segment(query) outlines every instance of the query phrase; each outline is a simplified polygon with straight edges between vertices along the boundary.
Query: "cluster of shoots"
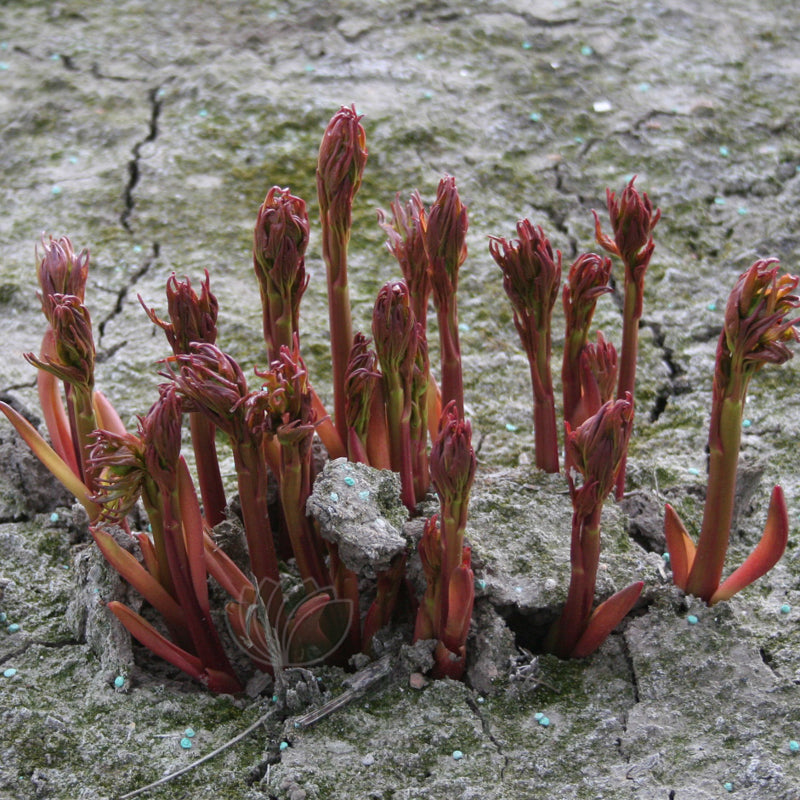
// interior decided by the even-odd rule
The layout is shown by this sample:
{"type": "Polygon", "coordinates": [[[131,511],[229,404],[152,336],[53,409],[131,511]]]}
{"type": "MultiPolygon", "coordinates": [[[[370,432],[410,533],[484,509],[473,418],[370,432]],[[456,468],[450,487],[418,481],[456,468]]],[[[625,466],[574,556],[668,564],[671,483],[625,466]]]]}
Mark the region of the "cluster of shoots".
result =
{"type": "MultiPolygon", "coordinates": [[[[621,262],[624,271],[622,344],[620,355],[598,330],[596,343],[589,342],[589,330],[599,296],[611,292],[612,259],[593,253],[583,253],[572,263],[562,293],[566,329],[561,376],[565,433],[564,465],[573,505],[571,553],[572,575],[565,608],[547,636],[547,647],[562,657],[582,657],[593,651],[635,604],[643,584],[633,583],[592,610],[599,551],[600,512],[604,498],[613,491],[618,499],[624,495],[627,444],[632,426],[639,323],[643,314],[644,278],[655,248],[652,232],[660,217],[646,194],[637,192],[633,178],[618,197],[608,189],[607,204],[613,236],[604,234],[598,213],[594,212],[597,244],[621,262]]],[[[793,313],[800,303],[794,293],[799,278],[781,274],[776,259],[759,260],[739,277],[729,299],[717,350],[710,425],[708,486],[700,539],[695,545],[672,506],[666,505],[665,534],[675,585],[711,604],[729,598],[771,569],[784,552],[788,535],[788,520],[782,489],[773,489],[765,530],[759,544],[742,565],[721,583],[733,514],[737,469],[746,392],[751,378],[766,363],[781,364],[793,356],[788,344],[800,339],[793,313]]],[[[491,237],[490,252],[501,269],[519,337],[529,362],[533,389],[536,465],[547,472],[559,471],[554,397],[551,376],[551,318],[561,279],[561,253],[554,252],[542,229],[525,219],[518,223],[516,240],[491,237]]]]}
{"type": "Polygon", "coordinates": [[[334,414],[329,414],[312,385],[300,349],[300,302],[308,282],[304,264],[310,229],[306,203],[287,188],[272,186],[257,213],[253,243],[253,266],[260,290],[266,366],[248,379],[240,365],[217,344],[218,305],[207,273],[198,290],[173,273],[166,285],[167,314],[143,305],[150,320],[164,332],[171,352],[161,361],[159,397],[131,434],[94,384],[94,339],[84,297],[89,264],[88,252],[75,253],[68,238],[45,240],[37,260],[42,306],[49,324],[39,354],[26,356],[38,369],[40,398],[51,444],[7,404],[1,408],[42,461],[85,505],[94,539],[108,561],[162,617],[156,625],[116,600],[108,607],[140,642],[214,691],[235,692],[241,688],[215,624],[209,601],[209,575],[231,596],[224,611],[230,633],[258,667],[268,671],[328,659],[342,664],[354,652],[369,651],[373,635],[390,621],[405,586],[405,552],[379,575],[365,607],[358,578],[304,510],[316,476],[311,444],[318,435],[331,458],[343,457],[400,474],[403,501],[411,514],[433,484],[441,498],[441,528],[434,517],[419,547],[427,556],[428,591],[439,597],[433,619],[427,601],[419,605],[418,636],[440,637],[440,674],[461,675],[475,592],[463,530],[475,461],[464,416],[456,301],[457,273],[466,256],[467,217],[452,177],[443,178],[433,204],[427,209],[415,191],[406,205],[396,198],[390,216],[378,216],[405,279],[389,281],[379,292],[373,312],[371,336],[352,331],[347,273],[352,208],[367,158],[365,131],[354,109],[344,107],[331,119],[320,148],[317,184],[331,318],[334,414]],[[226,439],[235,464],[239,511],[250,560],[245,572],[215,544],[213,528],[232,514],[220,472],[217,439],[226,439]],[[441,324],[442,389],[435,383],[428,360],[427,311],[432,292],[441,324]],[[183,421],[189,422],[198,490],[180,449],[183,421]],[[449,460],[454,449],[468,456],[470,474],[454,484],[449,460]],[[141,501],[149,519],[149,533],[130,531],[129,513],[141,501]],[[278,490],[276,508],[268,504],[272,485],[278,490]],[[295,565],[289,575],[280,566],[288,559],[295,565]],[[135,540],[142,557],[131,554],[135,540]]]}
{"type": "MultiPolygon", "coordinates": [[[[598,330],[596,343],[589,340],[592,321],[599,297],[614,290],[611,285],[612,260],[592,252],[580,254],[570,267],[562,289],[562,259],[560,251],[554,251],[542,228],[525,218],[516,225],[517,238],[510,241],[498,236],[490,237],[490,252],[503,274],[503,285],[512,306],[514,323],[530,365],[533,393],[536,466],[552,474],[559,471],[558,429],[551,368],[552,313],[560,291],[565,319],[565,340],[561,372],[564,422],[574,429],[598,411],[603,404],[612,399],[622,400],[634,395],[639,323],[643,313],[644,279],[655,247],[652,232],[660,217],[660,210],[654,211],[649,197],[634,187],[635,177],[626,186],[618,199],[613,191],[607,190],[607,204],[613,237],[603,233],[599,216],[594,212],[597,243],[605,250],[619,259],[624,267],[623,331],[621,353],[598,330]]],[[[625,457],[616,482],[617,498],[624,493],[625,457]]]]}
{"type": "MultiPolygon", "coordinates": [[[[145,305],[146,314],[164,333],[171,352],[161,361],[159,396],[131,434],[94,382],[95,349],[89,313],[84,302],[90,255],[75,252],[68,238],[44,240],[37,260],[41,303],[48,324],[39,354],[25,356],[38,370],[38,391],[51,444],[6,403],[0,408],[37,455],[85,507],[94,539],[105,557],[162,617],[156,625],[116,600],[108,607],[138,641],[215,692],[237,692],[241,687],[209,606],[209,575],[230,595],[224,615],[235,642],[265,671],[327,659],[342,664],[356,651],[369,652],[373,637],[406,601],[415,615],[414,639],[436,639],[434,674],[458,679],[463,674],[474,599],[474,579],[466,530],[469,497],[477,463],[465,414],[457,306],[458,273],[466,258],[467,213],[452,177],[445,175],[429,208],[415,190],[404,203],[399,195],[378,218],[403,277],[386,283],[377,294],[369,335],[352,329],[347,264],[353,205],[367,161],[366,133],[354,108],[342,107],[329,122],[320,147],[317,186],[330,315],[333,413],[329,414],[311,382],[301,353],[300,302],[308,283],[304,260],[311,230],[305,201],[286,188],[272,186],[257,213],[252,261],[260,291],[266,366],[248,379],[238,362],[216,344],[218,307],[207,273],[197,292],[187,278],[169,277],[166,319],[145,305]],[[377,577],[370,595],[305,510],[316,474],[312,451],[316,435],[330,455],[399,473],[402,501],[412,515],[433,486],[441,510],[426,521],[418,550],[427,584],[422,598],[408,597],[405,552],[377,577]],[[235,465],[240,515],[250,563],[244,571],[215,542],[213,528],[232,514],[217,459],[217,440],[227,440],[235,465]],[[437,382],[428,359],[427,318],[431,300],[437,316],[441,363],[437,382]],[[130,531],[129,512],[141,501],[149,519],[149,533],[130,531]],[[180,448],[184,421],[190,429],[197,488],[180,448]]],[[[564,658],[591,654],[635,604],[643,585],[636,582],[594,607],[602,506],[608,494],[624,492],[625,461],[634,419],[634,383],[645,274],[653,252],[652,232],[660,214],[630,180],[620,196],[606,194],[613,237],[605,234],[596,214],[596,240],[625,267],[621,357],[600,332],[588,339],[598,297],[611,291],[611,258],[586,252],[574,261],[561,288],[561,261],[540,227],[522,219],[514,241],[490,236],[489,250],[501,269],[517,330],[529,361],[533,390],[536,466],[551,473],[561,469],[551,365],[551,314],[560,291],[566,320],[562,373],[564,437],[563,464],[572,501],[571,578],[564,610],[548,634],[544,647],[564,658]]],[[[676,584],[712,603],[728,597],[773,566],[785,547],[788,525],[782,493],[776,487],[763,540],[742,567],[720,585],[730,523],[743,408],[748,381],[765,362],[781,363],[792,355],[786,343],[799,337],[790,313],[800,302],[792,293],[799,279],[778,274],[777,264],[762,260],[740,277],[729,303],[718,350],[711,426],[708,498],[700,542],[696,548],[673,510],[667,506],[666,531],[676,584]]]]}
{"type": "Polygon", "coordinates": [[[623,329],[621,355],[599,330],[595,342],[590,341],[591,324],[599,297],[611,291],[612,259],[592,252],[581,253],[570,267],[562,289],[562,253],[554,250],[543,229],[525,218],[516,224],[517,239],[490,237],[489,250],[503,274],[503,285],[513,309],[513,320],[531,369],[536,467],[553,474],[560,470],[558,426],[551,368],[552,313],[560,292],[566,321],[561,375],[564,440],[564,466],[573,506],[570,585],[564,610],[547,637],[546,647],[564,658],[586,656],[598,647],[634,605],[643,587],[638,581],[592,610],[600,549],[600,520],[603,501],[614,490],[619,498],[624,492],[626,456],[634,415],[634,394],[639,322],[643,312],[644,276],[655,248],[652,231],[661,216],[645,193],[638,193],[633,178],[619,196],[607,190],[607,204],[613,237],[605,234],[595,211],[596,239],[603,249],[621,260],[624,270],[623,329]]]}

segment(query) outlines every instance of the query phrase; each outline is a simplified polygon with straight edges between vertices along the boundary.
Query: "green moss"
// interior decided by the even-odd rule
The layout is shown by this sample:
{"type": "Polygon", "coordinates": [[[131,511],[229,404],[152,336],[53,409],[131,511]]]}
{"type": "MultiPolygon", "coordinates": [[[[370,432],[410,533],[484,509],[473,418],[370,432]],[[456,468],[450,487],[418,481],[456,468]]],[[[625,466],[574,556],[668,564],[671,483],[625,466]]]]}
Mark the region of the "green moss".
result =
{"type": "Polygon", "coordinates": [[[15,300],[16,297],[20,291],[20,286],[16,283],[5,281],[0,283],[0,304],[8,304],[15,300]]]}
{"type": "Polygon", "coordinates": [[[62,529],[53,527],[44,529],[41,536],[37,540],[37,549],[40,554],[50,556],[53,561],[59,563],[64,563],[69,560],[71,551],[67,532],[62,529]]]}
{"type": "Polygon", "coordinates": [[[69,761],[71,756],[69,736],[47,724],[46,714],[42,713],[32,724],[29,720],[25,726],[24,733],[16,738],[15,745],[24,756],[19,760],[18,769],[18,775],[22,778],[30,778],[36,771],[57,768],[69,761]]]}

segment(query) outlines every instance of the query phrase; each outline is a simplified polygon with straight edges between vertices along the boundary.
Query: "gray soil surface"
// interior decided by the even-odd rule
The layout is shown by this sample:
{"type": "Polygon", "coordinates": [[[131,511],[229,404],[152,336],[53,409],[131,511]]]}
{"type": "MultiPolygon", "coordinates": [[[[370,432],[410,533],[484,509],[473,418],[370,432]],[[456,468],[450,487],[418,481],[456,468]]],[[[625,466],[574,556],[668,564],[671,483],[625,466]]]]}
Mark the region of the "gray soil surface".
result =
{"type": "MultiPolygon", "coordinates": [[[[736,277],[758,257],[776,257],[793,273],[800,257],[800,10],[789,0],[623,2],[559,0],[312,2],[149,0],[31,2],[8,0],[0,6],[0,308],[3,349],[0,396],[36,415],[35,373],[21,355],[37,348],[44,328],[36,293],[33,249],[43,230],[92,250],[88,293],[98,346],[97,382],[131,428],[152,402],[165,340],[149,323],[135,297],[163,311],[165,281],[173,270],[198,282],[207,268],[220,305],[220,344],[247,368],[264,361],[259,302],[250,251],[255,212],[270,185],[290,186],[317,219],[314,168],[322,131],[338,107],[353,103],[363,115],[370,155],[354,213],[350,274],[355,326],[366,329],[377,288],[397,274],[374,211],[416,187],[430,203],[441,175],[454,174],[470,215],[469,250],[458,289],[466,399],[480,461],[468,522],[478,585],[467,682],[419,680],[426,653],[406,650],[387,681],[311,727],[294,727],[310,693],[304,683],[292,689],[286,722],[275,716],[236,746],[147,796],[160,799],[291,800],[413,799],[582,800],[800,800],[800,592],[799,360],[759,373],[747,399],[739,506],[727,568],[737,567],[761,535],[771,486],[783,485],[792,523],[787,554],[769,575],[730,601],[710,608],[672,588],[663,557],[663,501],[671,501],[694,534],[701,519],[713,359],[727,296],[736,277]],[[605,217],[605,187],[619,191],[633,175],[663,213],[646,288],[628,499],[606,503],[598,594],[605,596],[636,579],[646,582],[641,606],[593,657],[575,662],[525,655],[564,601],[569,573],[570,505],[563,476],[543,476],[533,468],[530,381],[487,236],[510,236],[523,215],[543,226],[567,264],[594,245],[592,208],[605,217]]],[[[87,542],[84,522],[3,421],[0,443],[0,799],[108,800],[148,784],[221,746],[270,710],[269,696],[215,697],[129,642],[109,623],[105,600],[128,592],[87,542]]],[[[306,264],[312,279],[301,309],[303,352],[317,390],[329,401],[330,365],[324,267],[316,223],[306,264]]],[[[616,343],[622,330],[619,296],[601,299],[595,324],[616,343]]],[[[315,669],[322,700],[346,691],[342,670],[315,669]]],[[[564,318],[556,310],[554,348],[560,359],[564,318]]]]}

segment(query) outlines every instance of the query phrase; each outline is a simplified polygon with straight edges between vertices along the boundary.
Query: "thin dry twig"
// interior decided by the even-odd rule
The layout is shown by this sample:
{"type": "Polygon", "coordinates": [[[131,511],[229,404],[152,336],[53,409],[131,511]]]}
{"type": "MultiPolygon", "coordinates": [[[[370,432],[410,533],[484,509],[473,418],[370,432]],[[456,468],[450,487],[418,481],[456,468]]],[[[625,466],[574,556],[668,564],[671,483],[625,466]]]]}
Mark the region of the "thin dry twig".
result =
{"type": "MultiPolygon", "coordinates": [[[[345,707],[391,673],[391,658],[387,655],[348,678],[349,689],[319,708],[297,718],[292,726],[298,730],[307,728],[338,710],[345,707]]],[[[279,712],[280,708],[273,708],[247,728],[230,740],[209,753],[186,766],[154,782],[126,794],[117,797],[117,800],[130,800],[179,777],[210,760],[247,737],[279,712]]]]}
{"type": "Polygon", "coordinates": [[[322,706],[295,719],[293,725],[294,729],[305,729],[316,723],[338,710],[345,707],[390,674],[391,668],[391,660],[389,656],[385,656],[361,670],[347,680],[349,688],[341,694],[326,703],[322,706]]]}
{"type": "Polygon", "coordinates": [[[247,728],[233,738],[209,753],[177,771],[169,774],[150,784],[118,797],[117,800],[129,800],[177,778],[206,762],[244,739],[263,725],[276,713],[277,709],[272,709],[257,720],[247,728]]]}

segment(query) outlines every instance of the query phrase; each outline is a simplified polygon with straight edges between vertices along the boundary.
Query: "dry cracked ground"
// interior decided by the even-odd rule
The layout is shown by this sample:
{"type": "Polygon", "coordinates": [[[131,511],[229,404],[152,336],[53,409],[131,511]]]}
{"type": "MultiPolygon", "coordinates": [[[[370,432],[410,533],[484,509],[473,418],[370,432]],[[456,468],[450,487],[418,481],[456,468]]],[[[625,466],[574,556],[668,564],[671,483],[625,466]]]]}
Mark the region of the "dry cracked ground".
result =
{"type": "MultiPolygon", "coordinates": [[[[670,588],[660,527],[667,499],[695,531],[704,503],[706,430],[714,352],[727,294],[738,274],[758,257],[778,257],[789,271],[798,271],[800,186],[800,11],[788,0],[576,2],[572,0],[193,2],[177,0],[6,2],[0,7],[0,299],[3,349],[0,394],[36,414],[34,375],[21,354],[36,348],[44,328],[35,294],[34,247],[43,230],[92,249],[89,296],[98,346],[98,382],[130,426],[151,404],[164,345],[136,300],[164,309],[163,285],[172,271],[198,281],[207,268],[221,307],[220,343],[248,368],[262,359],[259,300],[248,254],[255,212],[270,185],[288,186],[308,200],[315,218],[314,159],[326,122],[342,103],[364,114],[370,157],[354,212],[351,283],[356,325],[366,329],[376,289],[396,273],[374,213],[416,186],[429,203],[442,174],[454,174],[470,213],[469,254],[459,287],[467,407],[480,451],[469,528],[479,579],[469,681],[412,688],[402,671],[349,706],[305,730],[274,718],[212,761],[148,794],[154,798],[292,799],[429,798],[700,800],[728,797],[779,800],[800,799],[800,634],[798,362],[762,372],[752,384],[744,433],[739,507],[729,564],[739,563],[761,534],[770,487],[782,483],[793,523],[787,553],[771,575],[732,600],[709,609],[670,588]],[[591,210],[604,208],[606,186],[618,191],[632,175],[662,210],[642,321],[637,423],[629,461],[631,498],[605,508],[602,594],[640,577],[646,584],[642,606],[595,656],[576,663],[524,656],[566,595],[570,508],[563,477],[545,478],[533,469],[529,378],[486,236],[510,236],[523,215],[543,226],[567,263],[594,243],[591,210]]],[[[0,505],[0,798],[83,800],[120,797],[204,756],[257,721],[270,705],[260,698],[213,697],[103,628],[104,600],[121,589],[101,567],[64,495],[43,476],[3,424],[0,505]]],[[[304,353],[317,388],[329,386],[324,274],[315,227],[307,265],[312,275],[301,318],[304,353]]],[[[618,342],[621,317],[618,296],[601,301],[596,325],[618,342]]],[[[321,692],[332,698],[344,691],[342,672],[319,669],[321,692]]],[[[562,318],[557,311],[555,348],[560,354],[562,318]]]]}

